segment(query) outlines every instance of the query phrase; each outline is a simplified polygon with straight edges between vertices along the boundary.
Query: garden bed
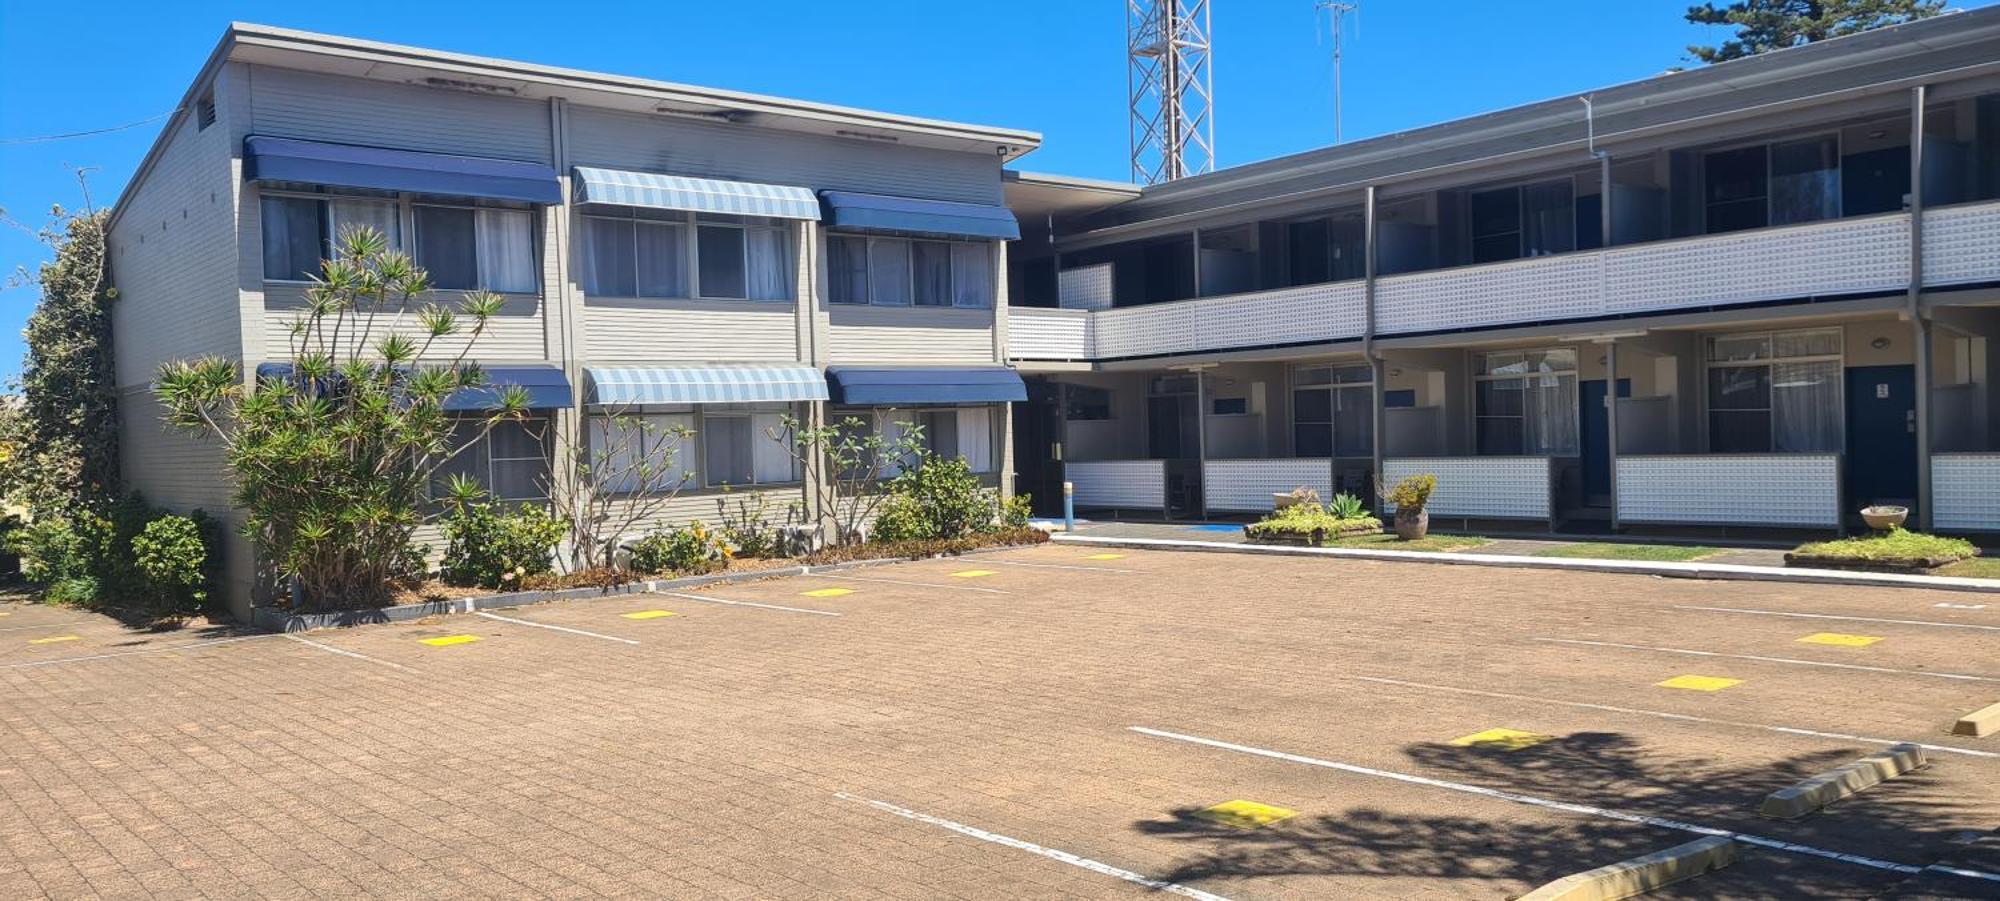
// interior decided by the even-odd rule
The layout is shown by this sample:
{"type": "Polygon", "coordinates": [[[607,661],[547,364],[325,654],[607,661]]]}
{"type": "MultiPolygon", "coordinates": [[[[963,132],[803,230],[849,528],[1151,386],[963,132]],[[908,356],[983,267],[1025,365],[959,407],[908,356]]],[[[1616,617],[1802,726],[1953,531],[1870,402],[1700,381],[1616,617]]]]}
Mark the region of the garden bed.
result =
{"type": "Polygon", "coordinates": [[[1244,525],[1245,538],[1252,543],[1312,547],[1328,546],[1342,539],[1382,533],[1380,521],[1370,518],[1362,520],[1341,521],[1342,525],[1310,530],[1303,530],[1284,528],[1257,528],[1268,524],[1262,522],[1244,525]]]}
{"type": "Polygon", "coordinates": [[[1909,532],[1899,528],[1883,533],[1802,545],[1785,555],[1786,565],[1863,571],[1922,574],[1975,557],[1979,554],[1978,548],[1966,540],[1909,532]]]}

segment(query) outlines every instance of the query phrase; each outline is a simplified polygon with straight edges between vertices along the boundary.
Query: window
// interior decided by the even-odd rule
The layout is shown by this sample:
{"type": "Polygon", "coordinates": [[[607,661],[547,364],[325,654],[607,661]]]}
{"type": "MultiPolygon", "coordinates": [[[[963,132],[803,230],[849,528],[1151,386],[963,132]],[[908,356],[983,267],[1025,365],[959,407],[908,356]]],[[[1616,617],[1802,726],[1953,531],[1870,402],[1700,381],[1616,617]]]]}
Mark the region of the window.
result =
{"type": "Polygon", "coordinates": [[[1476,445],[1481,455],[1518,455],[1577,456],[1578,450],[1577,356],[1572,349],[1553,349],[1538,351],[1481,354],[1475,382],[1476,445]]]}
{"type": "Polygon", "coordinates": [[[796,276],[789,230],[780,220],[674,213],[668,218],[651,218],[643,212],[621,217],[587,215],[584,270],[586,293],[606,297],[791,300],[796,276]]]}
{"type": "Polygon", "coordinates": [[[429,273],[433,287],[448,290],[487,290],[506,293],[533,293],[536,289],[536,265],[533,235],[534,214],[525,210],[461,207],[420,204],[413,207],[416,230],[416,262],[429,273]]]}
{"type": "Polygon", "coordinates": [[[1228,398],[1214,398],[1211,402],[1211,415],[1220,416],[1247,415],[1249,411],[1248,399],[1243,397],[1230,397],[1228,398]]]}
{"type": "Polygon", "coordinates": [[[1833,219],[1841,215],[1840,149],[1837,136],[1829,135],[1707,153],[1703,158],[1704,192],[1707,232],[1713,234],[1745,229],[1833,219]]]}
{"type": "Polygon", "coordinates": [[[1704,192],[1707,232],[1712,234],[1762,227],[1768,224],[1767,171],[1766,147],[1759,146],[1709,153],[1704,158],[1704,192]]]}
{"type": "Polygon", "coordinates": [[[1709,442],[1712,452],[1828,452],[1842,449],[1842,332],[1836,328],[1710,337],[1707,341],[1709,442]]]}
{"type": "Polygon", "coordinates": [[[1567,178],[1533,184],[1476,192],[1470,195],[1470,219],[1473,263],[1485,263],[1570,252],[1576,249],[1576,226],[1573,182],[1567,178]]]}
{"type": "Polygon", "coordinates": [[[1111,393],[1108,389],[1068,384],[1064,389],[1066,405],[1064,418],[1068,421],[1107,421],[1113,418],[1111,393]]]}
{"type": "Polygon", "coordinates": [[[212,91],[203,95],[198,101],[196,110],[197,130],[202,131],[213,125],[217,118],[216,102],[212,91]]]}
{"type": "MultiPolygon", "coordinates": [[[[979,406],[931,410],[895,411],[877,411],[873,416],[874,428],[883,438],[885,446],[893,446],[910,427],[922,427],[922,445],[932,454],[942,459],[964,458],[972,472],[979,473],[994,472],[995,466],[992,408],[979,406]]],[[[887,462],[882,468],[882,477],[887,478],[899,474],[910,461],[901,460],[887,462]]]]}
{"type": "Polygon", "coordinates": [[[705,483],[710,488],[798,482],[801,477],[796,459],[790,453],[779,431],[782,412],[717,413],[704,412],[701,418],[705,483]]]}
{"type": "Polygon", "coordinates": [[[703,224],[697,228],[697,276],[700,293],[705,297],[732,299],[747,299],[745,241],[743,229],[725,225],[703,224]]]}
{"type": "Polygon", "coordinates": [[[828,290],[831,303],[897,306],[908,305],[986,309],[994,304],[994,273],[991,245],[983,242],[958,242],[833,234],[828,237],[828,290]]]}
{"type": "Polygon", "coordinates": [[[1361,365],[1303,366],[1293,369],[1293,455],[1304,458],[1369,456],[1373,453],[1372,366],[1361,365]]]}
{"type": "Polygon", "coordinates": [[[371,228],[383,235],[392,249],[402,246],[399,208],[395,200],[356,196],[265,194],[260,199],[265,279],[272,281],[306,281],[321,273],[321,260],[334,254],[338,237],[358,228],[371,228]]]}
{"type": "Polygon", "coordinates": [[[694,429],[694,415],[688,412],[594,416],[591,425],[591,462],[600,469],[597,475],[600,488],[612,493],[631,494],[646,488],[669,491],[698,486],[701,482],[695,469],[694,446],[682,437],[682,431],[694,429]]]}
{"type": "Polygon", "coordinates": [[[496,424],[481,438],[477,437],[485,422],[478,420],[463,420],[455,426],[450,447],[462,449],[435,473],[432,484],[432,497],[445,497],[445,488],[454,476],[467,476],[479,482],[495,500],[513,502],[547,501],[549,454],[545,439],[547,420],[533,419],[525,421],[507,421],[496,424]]]}

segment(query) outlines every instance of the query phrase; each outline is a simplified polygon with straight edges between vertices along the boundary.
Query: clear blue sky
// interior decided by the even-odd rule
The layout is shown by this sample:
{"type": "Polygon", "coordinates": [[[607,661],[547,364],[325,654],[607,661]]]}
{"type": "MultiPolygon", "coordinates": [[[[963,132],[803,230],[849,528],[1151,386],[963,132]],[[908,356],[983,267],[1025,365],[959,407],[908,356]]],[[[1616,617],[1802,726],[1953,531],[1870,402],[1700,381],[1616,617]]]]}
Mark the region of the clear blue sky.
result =
{"type": "MultiPolygon", "coordinates": [[[[1116,179],[1127,177],[1122,0],[960,0],[853,0],[847,3],[684,0],[550,4],[495,0],[476,5],[368,0],[329,3],[0,1],[0,141],[101,128],[152,117],[173,107],[229,20],[243,20],[464,52],[1041,131],[1045,146],[1016,164],[1026,169],[1116,179]]],[[[1345,131],[1352,140],[1648,76],[1683,62],[1683,46],[1725,36],[1681,21],[1689,0],[1625,0],[1614,3],[1512,5],[1482,0],[1361,0],[1363,10],[1347,31],[1345,131]]],[[[1332,141],[1329,43],[1311,0],[1213,0],[1218,150],[1224,166],[1321,146],[1332,141]]],[[[113,203],[160,127],[155,123],[113,134],[47,143],[0,143],[0,209],[32,228],[43,224],[50,204],[81,201],[70,166],[89,167],[93,200],[113,203]]],[[[36,298],[32,286],[0,290],[0,381],[19,373],[20,330],[36,298]]],[[[28,233],[0,227],[0,268],[33,267],[47,255],[28,233]]],[[[1985,6],[1997,0],[1958,0],[1961,7],[1985,6]]]]}

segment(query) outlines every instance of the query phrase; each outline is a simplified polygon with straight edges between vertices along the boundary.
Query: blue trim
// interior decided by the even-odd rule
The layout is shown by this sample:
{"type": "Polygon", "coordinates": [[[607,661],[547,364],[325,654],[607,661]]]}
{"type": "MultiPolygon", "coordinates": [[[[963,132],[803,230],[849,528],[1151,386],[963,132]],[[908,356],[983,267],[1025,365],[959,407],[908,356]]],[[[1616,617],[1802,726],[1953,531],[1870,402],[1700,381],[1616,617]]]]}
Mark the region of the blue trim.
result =
{"type": "Polygon", "coordinates": [[[244,138],[244,166],[245,180],[291,182],[318,185],[519,201],[538,204],[557,204],[563,200],[556,171],[545,164],[369,147],[254,135],[244,138]]]}
{"type": "Polygon", "coordinates": [[[905,406],[939,404],[978,404],[1027,401],[1025,383],[1013,369],[999,367],[880,367],[834,366],[827,369],[827,379],[831,386],[831,400],[837,404],[857,406],[905,406]]]}
{"type": "Polygon", "coordinates": [[[809,220],[820,219],[820,202],[809,188],[578,166],[574,170],[576,177],[576,201],[581,204],[596,204],[809,220]]]}
{"type": "Polygon", "coordinates": [[[796,365],[713,365],[672,367],[588,367],[589,387],[585,403],[595,405],[782,403],[827,400],[827,381],[816,367],[796,365]]]}
{"type": "Polygon", "coordinates": [[[857,231],[1014,241],[1020,237],[1019,226],[1012,212],[1003,206],[942,201],[837,191],[822,191],[819,196],[824,203],[829,227],[857,231]]]}
{"type": "MultiPolygon", "coordinates": [[[[456,390],[444,400],[441,408],[448,412],[471,412],[497,409],[501,389],[518,386],[526,390],[529,397],[528,410],[568,409],[573,405],[572,388],[561,369],[547,366],[524,366],[519,367],[483,367],[484,385],[456,390]]],[[[293,371],[293,364],[281,362],[264,362],[256,367],[255,374],[258,381],[288,379],[293,371]]]]}

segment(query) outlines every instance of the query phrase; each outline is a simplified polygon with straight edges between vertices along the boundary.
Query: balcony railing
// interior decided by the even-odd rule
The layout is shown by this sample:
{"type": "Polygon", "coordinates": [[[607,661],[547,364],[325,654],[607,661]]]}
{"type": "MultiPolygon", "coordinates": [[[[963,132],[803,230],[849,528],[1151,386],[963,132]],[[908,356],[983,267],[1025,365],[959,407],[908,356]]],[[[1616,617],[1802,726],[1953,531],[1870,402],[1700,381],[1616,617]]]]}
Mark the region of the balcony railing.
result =
{"type": "MultiPolygon", "coordinates": [[[[1909,280],[1909,215],[1897,213],[1668,241],[1495,264],[1386,276],[1377,281],[1378,333],[1386,336],[1620,317],[1792,299],[1878,293],[1904,289],[1909,280]]],[[[1363,284],[1351,281],[1090,312],[1028,308],[1010,309],[1010,358],[1022,360],[1104,360],[1359,339],[1364,329],[1363,284]]],[[[1980,203],[1926,212],[1924,281],[1931,287],[2000,281],[2000,203],[1980,203]]]]}

